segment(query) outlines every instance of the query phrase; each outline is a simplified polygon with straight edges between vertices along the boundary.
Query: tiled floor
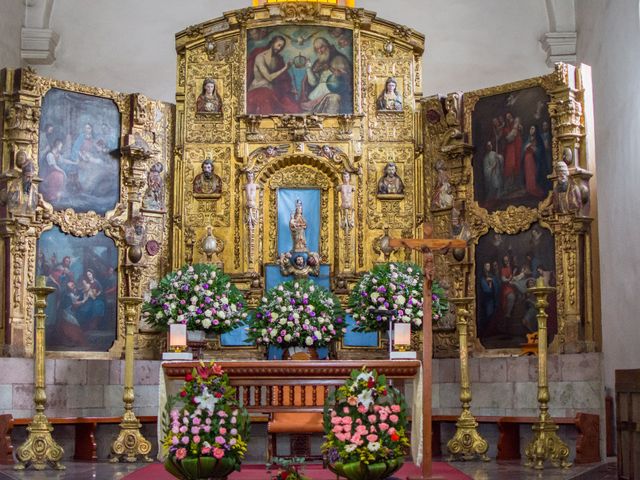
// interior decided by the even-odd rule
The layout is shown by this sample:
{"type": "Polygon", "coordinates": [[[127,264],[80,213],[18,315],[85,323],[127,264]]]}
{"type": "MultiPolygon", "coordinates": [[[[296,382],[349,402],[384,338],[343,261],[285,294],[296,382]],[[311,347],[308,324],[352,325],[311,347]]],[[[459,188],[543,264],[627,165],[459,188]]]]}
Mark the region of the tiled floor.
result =
{"type": "MultiPolygon", "coordinates": [[[[498,463],[492,461],[487,463],[470,462],[466,463],[452,463],[452,465],[476,480],[535,480],[539,479],[552,480],[613,480],[617,479],[615,463],[583,465],[577,466],[564,470],[549,467],[542,471],[537,471],[524,467],[521,463],[513,462],[504,462],[498,463]]],[[[119,480],[131,472],[143,466],[139,464],[112,464],[104,462],[93,463],[73,462],[65,462],[66,470],[62,471],[47,470],[43,471],[28,470],[20,472],[15,470],[10,466],[0,466],[0,480],[119,480]]]]}

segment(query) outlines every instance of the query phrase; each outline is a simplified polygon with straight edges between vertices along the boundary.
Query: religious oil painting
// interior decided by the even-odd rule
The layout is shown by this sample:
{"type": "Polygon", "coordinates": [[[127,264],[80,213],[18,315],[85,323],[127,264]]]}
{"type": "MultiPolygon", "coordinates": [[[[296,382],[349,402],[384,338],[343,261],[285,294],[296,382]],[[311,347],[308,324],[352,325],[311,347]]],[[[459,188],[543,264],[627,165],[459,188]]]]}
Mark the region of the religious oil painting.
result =
{"type": "Polygon", "coordinates": [[[247,30],[247,114],[265,115],[282,114],[327,114],[332,115],[353,113],[353,37],[351,29],[311,25],[278,25],[247,30]]]}
{"type": "Polygon", "coordinates": [[[45,200],[58,210],[72,208],[77,212],[94,211],[101,215],[114,208],[119,199],[119,162],[120,114],[113,100],[53,88],[45,96],[43,101],[39,135],[39,176],[43,179],[39,189],[45,200]]]}
{"type": "Polygon", "coordinates": [[[484,97],[476,103],[472,116],[472,133],[474,150],[473,163],[475,197],[480,207],[486,208],[490,212],[502,210],[511,205],[517,206],[536,207],[548,194],[552,186],[551,181],[547,178],[552,172],[553,163],[551,122],[548,110],[549,97],[542,87],[533,87],[515,91],[484,97]]]}
{"type": "MultiPolygon", "coordinates": [[[[476,259],[477,336],[485,348],[519,348],[527,342],[527,335],[538,330],[534,296],[527,292],[528,288],[535,286],[537,279],[542,277],[547,286],[556,286],[555,251],[553,238],[550,232],[535,223],[529,230],[514,235],[500,234],[492,230],[479,239],[476,249],[476,259]]],[[[557,331],[557,320],[556,297],[554,293],[548,297],[550,306],[548,312],[549,342],[557,331]]]]}
{"type": "Polygon", "coordinates": [[[38,241],[36,274],[46,276],[48,285],[57,290],[47,298],[46,345],[48,350],[57,351],[80,351],[107,352],[116,338],[117,300],[118,279],[117,275],[118,253],[115,243],[101,232],[95,236],[81,238],[65,234],[56,227],[42,234],[38,241]]]}

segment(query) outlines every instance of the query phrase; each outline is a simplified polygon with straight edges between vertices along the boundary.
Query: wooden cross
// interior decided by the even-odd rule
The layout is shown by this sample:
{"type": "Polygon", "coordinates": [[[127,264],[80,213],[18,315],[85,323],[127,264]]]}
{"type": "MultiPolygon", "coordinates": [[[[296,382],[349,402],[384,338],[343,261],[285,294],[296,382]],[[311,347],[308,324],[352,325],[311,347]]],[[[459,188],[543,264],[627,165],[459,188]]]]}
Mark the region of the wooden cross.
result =
{"type": "Polygon", "coordinates": [[[451,248],[466,248],[466,241],[459,239],[437,239],[431,238],[433,228],[426,222],[423,227],[423,239],[389,239],[389,246],[395,248],[407,248],[413,250],[420,250],[423,254],[423,270],[424,274],[423,291],[423,340],[422,344],[423,356],[422,361],[423,369],[422,396],[423,400],[422,435],[423,448],[422,469],[422,475],[417,477],[409,477],[410,480],[424,480],[431,479],[432,467],[432,346],[432,285],[435,267],[434,262],[434,252],[441,252],[451,248]]]}

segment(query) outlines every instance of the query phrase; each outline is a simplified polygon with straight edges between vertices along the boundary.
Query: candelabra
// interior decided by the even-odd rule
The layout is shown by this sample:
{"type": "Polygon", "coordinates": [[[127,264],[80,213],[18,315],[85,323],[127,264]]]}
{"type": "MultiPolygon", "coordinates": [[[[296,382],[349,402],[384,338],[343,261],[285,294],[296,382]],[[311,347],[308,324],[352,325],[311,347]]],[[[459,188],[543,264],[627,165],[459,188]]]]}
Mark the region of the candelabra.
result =
{"type": "Polygon", "coordinates": [[[456,307],[457,325],[459,340],[459,352],[461,380],[460,399],[462,406],[462,411],[456,423],[456,432],[454,436],[447,444],[447,448],[451,455],[451,460],[472,460],[477,457],[485,461],[489,460],[487,455],[488,443],[480,435],[477,430],[478,424],[471,412],[470,408],[472,397],[468,366],[468,353],[467,330],[470,313],[468,307],[473,299],[468,297],[451,299],[449,300],[456,307]]]}
{"type": "Polygon", "coordinates": [[[141,424],[133,412],[133,406],[135,397],[134,390],[134,335],[137,325],[137,315],[138,307],[142,302],[142,298],[132,297],[121,297],[120,300],[124,307],[126,326],[125,349],[125,373],[123,398],[125,411],[120,424],[120,433],[112,445],[112,462],[117,462],[123,459],[128,462],[135,462],[138,456],[142,456],[147,463],[153,460],[147,456],[151,450],[151,444],[140,432],[141,424]]]}
{"type": "Polygon", "coordinates": [[[556,289],[544,285],[544,281],[541,276],[537,281],[536,286],[528,289],[536,298],[538,329],[538,400],[540,412],[539,419],[532,427],[534,437],[525,449],[526,460],[525,465],[537,469],[543,469],[545,460],[549,459],[555,467],[567,468],[572,465],[567,460],[569,453],[568,447],[557,435],[558,426],[554,423],[549,414],[548,405],[550,398],[547,377],[547,314],[545,310],[548,306],[547,296],[556,289]]]}
{"type": "Polygon", "coordinates": [[[45,309],[47,304],[46,297],[53,292],[54,288],[46,286],[46,277],[38,276],[36,280],[36,286],[28,289],[35,295],[35,317],[36,323],[34,373],[35,381],[34,401],[35,405],[35,414],[27,429],[29,433],[26,441],[16,451],[18,463],[14,469],[22,470],[31,465],[35,470],[43,470],[49,463],[54,469],[61,470],[66,468],[59,462],[62,458],[64,451],[51,436],[53,429],[45,414],[46,401],[45,380],[45,309]]]}

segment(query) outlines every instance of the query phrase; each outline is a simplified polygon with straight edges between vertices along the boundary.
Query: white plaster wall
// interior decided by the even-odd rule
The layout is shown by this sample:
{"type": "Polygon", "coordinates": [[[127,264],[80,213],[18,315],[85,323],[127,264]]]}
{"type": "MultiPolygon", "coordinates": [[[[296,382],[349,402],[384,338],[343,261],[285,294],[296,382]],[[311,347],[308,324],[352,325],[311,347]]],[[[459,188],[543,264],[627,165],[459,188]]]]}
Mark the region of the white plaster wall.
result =
{"type": "Polygon", "coordinates": [[[477,89],[540,75],[550,71],[545,62],[546,56],[538,41],[543,34],[549,30],[545,0],[484,0],[480,1],[458,0],[356,0],[356,6],[377,12],[378,17],[406,25],[426,35],[426,49],[424,57],[423,84],[425,95],[477,89]]]}
{"type": "Polygon", "coordinates": [[[578,60],[592,66],[594,90],[595,136],[597,171],[602,302],[605,385],[613,390],[615,369],[640,368],[640,326],[639,322],[640,300],[638,293],[640,274],[640,226],[637,199],[640,182],[640,134],[640,96],[637,89],[640,84],[640,63],[637,58],[640,47],[639,0],[581,0],[576,3],[576,18],[578,33],[578,60]]]}
{"type": "MultiPolygon", "coordinates": [[[[55,0],[50,27],[61,35],[54,65],[38,68],[38,72],[47,76],[128,92],[141,92],[155,98],[173,102],[175,91],[175,63],[174,34],[190,25],[218,17],[224,12],[250,5],[251,1],[215,0],[192,0],[185,2],[170,0],[111,0],[107,2],[96,0],[55,0]]],[[[484,0],[480,3],[461,0],[358,0],[356,6],[377,12],[379,17],[410,26],[426,35],[427,50],[424,60],[424,89],[426,94],[475,89],[538,75],[548,72],[543,51],[537,41],[549,28],[544,0],[484,0]]]]}
{"type": "Polygon", "coordinates": [[[23,0],[1,0],[0,5],[0,68],[18,68],[21,64],[20,50],[21,38],[21,29],[23,22],[25,9],[23,0]]]}

